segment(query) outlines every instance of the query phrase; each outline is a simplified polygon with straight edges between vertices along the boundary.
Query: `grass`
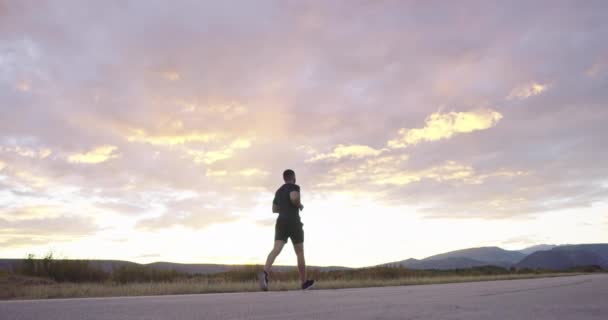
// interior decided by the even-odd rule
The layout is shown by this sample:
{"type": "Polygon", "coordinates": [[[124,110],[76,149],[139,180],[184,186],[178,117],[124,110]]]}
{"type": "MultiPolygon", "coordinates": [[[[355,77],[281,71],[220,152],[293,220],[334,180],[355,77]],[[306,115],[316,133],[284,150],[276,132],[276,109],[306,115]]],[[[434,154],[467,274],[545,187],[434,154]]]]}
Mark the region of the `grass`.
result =
{"type": "MultiPolygon", "coordinates": [[[[29,278],[25,279],[17,277],[11,281],[6,281],[6,274],[0,282],[0,299],[34,299],[67,298],[102,297],[163,295],[178,294],[224,293],[231,292],[248,292],[259,291],[257,281],[211,281],[200,279],[185,279],[177,281],[165,282],[127,283],[121,284],[116,282],[88,283],[50,282],[44,279],[29,278]]],[[[529,274],[476,275],[452,275],[419,277],[406,277],[391,279],[362,279],[350,280],[338,279],[319,281],[316,289],[335,289],[432,284],[503,280],[524,279],[578,275],[582,273],[560,273],[538,274],[531,273],[529,274]]],[[[293,290],[298,288],[298,281],[272,281],[271,291],[277,291],[293,290]]]]}
{"type": "MultiPolygon", "coordinates": [[[[0,299],[34,299],[135,296],[240,292],[258,291],[257,275],[263,268],[259,265],[239,266],[225,272],[213,274],[190,274],[169,270],[158,270],[148,266],[134,265],[124,265],[107,272],[103,271],[89,261],[81,260],[54,259],[51,253],[40,260],[31,255],[15,266],[14,273],[0,272],[0,299]]],[[[595,266],[572,269],[562,273],[557,273],[551,270],[527,269],[518,270],[513,268],[509,269],[493,266],[484,266],[464,269],[444,270],[415,270],[399,267],[376,266],[367,268],[323,271],[313,268],[308,270],[309,277],[318,281],[317,289],[335,289],[432,284],[538,278],[583,274],[593,272],[606,272],[599,267],[595,266]]],[[[271,291],[277,291],[299,289],[298,271],[294,268],[290,271],[273,272],[271,276],[271,291]]]]}

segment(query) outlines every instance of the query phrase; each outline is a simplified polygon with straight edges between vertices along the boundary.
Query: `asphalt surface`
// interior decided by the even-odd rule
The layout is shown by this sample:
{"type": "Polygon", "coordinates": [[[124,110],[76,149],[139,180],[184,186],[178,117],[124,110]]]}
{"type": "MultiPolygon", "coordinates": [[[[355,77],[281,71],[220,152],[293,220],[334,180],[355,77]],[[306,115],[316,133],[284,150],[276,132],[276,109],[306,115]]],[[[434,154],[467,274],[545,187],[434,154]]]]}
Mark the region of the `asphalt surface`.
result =
{"type": "Polygon", "coordinates": [[[608,275],[586,275],[570,277],[416,286],[332,290],[215,294],[162,296],[13,301],[0,301],[0,319],[22,320],[37,319],[53,320],[78,319],[151,319],[299,319],[507,319],[608,319],[608,275]]]}

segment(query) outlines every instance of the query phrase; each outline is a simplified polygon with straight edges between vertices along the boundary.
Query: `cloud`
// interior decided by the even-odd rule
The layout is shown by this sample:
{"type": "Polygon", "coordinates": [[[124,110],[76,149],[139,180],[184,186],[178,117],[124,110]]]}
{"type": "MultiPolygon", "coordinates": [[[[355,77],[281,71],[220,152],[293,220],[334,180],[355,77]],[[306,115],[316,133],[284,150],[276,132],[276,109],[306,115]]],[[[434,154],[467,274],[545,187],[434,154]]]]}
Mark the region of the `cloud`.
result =
{"type": "Polygon", "coordinates": [[[174,71],[166,71],[162,73],[162,75],[166,80],[171,81],[175,81],[180,80],[180,75],[178,72],[174,71]]]}
{"type": "Polygon", "coordinates": [[[235,154],[236,150],[245,149],[249,148],[251,146],[251,142],[247,139],[240,138],[235,140],[227,146],[221,149],[217,150],[206,151],[202,151],[194,149],[189,149],[185,152],[192,158],[192,160],[196,163],[212,164],[219,161],[231,158],[235,154]]]}
{"type": "Polygon", "coordinates": [[[12,208],[6,208],[0,212],[0,217],[3,217],[7,219],[14,220],[43,219],[46,218],[56,218],[62,215],[63,211],[61,206],[53,205],[25,205],[21,206],[12,208]]]}
{"type": "Polygon", "coordinates": [[[519,235],[521,236],[516,236],[511,238],[500,241],[499,242],[504,245],[508,245],[512,246],[516,245],[523,249],[530,246],[537,245],[543,242],[537,237],[533,235],[519,235]]]}
{"type": "Polygon", "coordinates": [[[511,178],[530,174],[522,171],[513,171],[504,169],[482,174],[477,173],[472,166],[458,163],[454,161],[446,161],[439,165],[420,170],[408,170],[402,164],[409,158],[405,156],[400,158],[390,157],[385,157],[380,161],[374,159],[357,165],[353,167],[337,167],[330,170],[330,175],[325,181],[320,183],[319,186],[323,187],[355,184],[359,185],[398,186],[404,186],[426,180],[432,180],[441,183],[451,183],[455,182],[467,184],[483,184],[487,179],[496,177],[511,178]]]}
{"type": "Polygon", "coordinates": [[[0,159],[0,200],[4,206],[35,205],[45,201],[76,202],[116,213],[122,219],[152,219],[148,215],[159,215],[149,225],[202,225],[226,219],[225,212],[250,212],[275,186],[283,168],[294,168],[308,195],[321,197],[330,192],[369,192],[381,208],[415,205],[425,217],[515,218],[575,207],[583,211],[606,196],[608,152],[601,137],[608,136],[608,96],[605,60],[608,45],[598,39],[604,38],[606,3],[579,6],[560,1],[548,12],[545,5],[532,2],[481,2],[474,6],[429,2],[314,3],[290,2],[284,5],[264,1],[241,4],[241,10],[219,2],[183,2],[169,6],[160,3],[120,6],[75,2],[60,7],[47,4],[5,4],[0,14],[0,87],[9,89],[0,92],[0,159]],[[72,165],[62,155],[87,154],[93,146],[117,146],[104,165],[72,165]],[[194,191],[216,195],[171,218],[170,203],[194,191]],[[525,104],[526,108],[501,107],[509,101],[525,104]],[[450,106],[450,110],[437,111],[436,106],[450,106]],[[28,91],[19,91],[19,84],[27,84],[28,91]],[[363,19],[344,19],[349,14],[363,19]],[[490,105],[492,109],[470,109],[490,105]]]}
{"type": "Polygon", "coordinates": [[[165,212],[157,217],[141,219],[137,223],[136,228],[140,230],[151,231],[175,227],[180,227],[198,230],[203,229],[214,224],[218,224],[232,222],[238,220],[238,216],[231,213],[231,209],[226,207],[211,207],[210,204],[212,202],[201,197],[195,197],[182,200],[173,201],[167,204],[165,212]]]}
{"type": "Polygon", "coordinates": [[[496,125],[498,121],[502,119],[503,115],[496,111],[488,109],[482,109],[474,111],[466,112],[432,113],[426,120],[424,128],[408,129],[399,129],[399,138],[389,141],[388,146],[392,148],[404,148],[410,145],[414,145],[424,141],[435,141],[450,138],[456,134],[473,132],[490,128],[496,125]]]}
{"type": "Polygon", "coordinates": [[[249,112],[246,107],[236,102],[203,102],[183,100],[176,100],[174,103],[181,107],[181,111],[185,113],[201,115],[206,117],[213,116],[220,116],[224,120],[231,120],[245,115],[249,112]]]}
{"type": "Polygon", "coordinates": [[[267,171],[256,168],[246,168],[248,169],[244,169],[237,172],[238,175],[247,177],[258,176],[265,176],[269,174],[267,171]]]}
{"type": "Polygon", "coordinates": [[[52,154],[52,150],[48,148],[36,148],[38,149],[33,148],[23,147],[19,146],[5,147],[0,146],[0,152],[11,152],[23,157],[35,158],[44,159],[52,154]]]}
{"type": "Polygon", "coordinates": [[[146,212],[146,208],[142,206],[137,204],[133,204],[123,200],[116,201],[102,201],[93,203],[94,206],[98,208],[110,211],[115,212],[122,215],[137,215],[142,214],[146,212]]]}
{"type": "Polygon", "coordinates": [[[19,81],[15,86],[16,89],[22,92],[26,92],[30,91],[31,87],[31,84],[27,81],[19,81]]]}
{"type": "Polygon", "coordinates": [[[18,236],[4,235],[2,240],[0,238],[0,246],[3,248],[17,248],[28,247],[47,244],[49,243],[49,239],[43,237],[35,236],[18,236]]]}
{"type": "Polygon", "coordinates": [[[92,235],[100,229],[91,218],[85,217],[71,216],[64,215],[56,217],[23,219],[10,219],[0,218],[0,230],[3,234],[8,235],[24,236],[33,235],[59,239],[60,238],[68,238],[88,236],[92,235]]]}
{"type": "Polygon", "coordinates": [[[423,180],[424,179],[432,179],[439,182],[457,180],[469,183],[481,183],[480,177],[477,177],[472,167],[460,164],[453,161],[449,161],[439,166],[434,167],[421,171],[409,172],[405,171],[389,170],[375,175],[370,179],[372,183],[382,185],[405,185],[423,180]]]}
{"type": "Polygon", "coordinates": [[[217,139],[218,135],[214,133],[208,133],[192,132],[183,134],[167,135],[151,135],[147,134],[144,130],[140,129],[131,129],[132,133],[127,138],[128,141],[133,142],[148,143],[154,145],[168,146],[175,145],[180,145],[191,142],[209,142],[213,141],[217,139]]]}
{"type": "Polygon", "coordinates": [[[585,72],[586,75],[590,77],[594,77],[599,75],[605,72],[608,68],[608,58],[604,57],[603,59],[598,59],[598,61],[592,64],[585,72]]]}
{"type": "Polygon", "coordinates": [[[68,162],[73,163],[96,164],[100,163],[105,162],[111,159],[117,158],[119,155],[114,152],[118,149],[116,146],[107,145],[103,145],[95,148],[92,150],[85,153],[80,153],[72,154],[68,156],[68,162]]]}
{"type": "Polygon", "coordinates": [[[512,90],[506,99],[509,100],[519,99],[519,100],[528,98],[534,96],[539,95],[545,91],[549,88],[549,84],[542,84],[535,82],[531,82],[526,84],[518,86],[512,90]]]}
{"type": "Polygon", "coordinates": [[[258,168],[248,168],[235,171],[223,170],[224,169],[216,170],[208,168],[206,172],[206,176],[210,177],[214,177],[218,178],[223,177],[263,177],[269,175],[269,172],[258,168]]]}
{"type": "Polygon", "coordinates": [[[47,187],[50,183],[49,178],[39,175],[27,170],[15,169],[12,173],[13,177],[12,182],[15,182],[15,185],[22,185],[26,187],[37,188],[43,188],[47,187]]]}
{"type": "Polygon", "coordinates": [[[215,170],[208,168],[206,172],[206,176],[211,177],[221,177],[229,175],[227,170],[215,170]]]}
{"type": "Polygon", "coordinates": [[[344,145],[340,144],[334,148],[332,152],[328,153],[321,153],[317,154],[310,158],[305,161],[308,162],[313,162],[325,160],[335,161],[341,159],[345,158],[349,158],[354,159],[380,155],[385,149],[380,150],[364,145],[344,145]]]}
{"type": "Polygon", "coordinates": [[[158,253],[149,253],[147,254],[139,255],[134,258],[141,259],[158,258],[162,257],[162,255],[158,253]]]}

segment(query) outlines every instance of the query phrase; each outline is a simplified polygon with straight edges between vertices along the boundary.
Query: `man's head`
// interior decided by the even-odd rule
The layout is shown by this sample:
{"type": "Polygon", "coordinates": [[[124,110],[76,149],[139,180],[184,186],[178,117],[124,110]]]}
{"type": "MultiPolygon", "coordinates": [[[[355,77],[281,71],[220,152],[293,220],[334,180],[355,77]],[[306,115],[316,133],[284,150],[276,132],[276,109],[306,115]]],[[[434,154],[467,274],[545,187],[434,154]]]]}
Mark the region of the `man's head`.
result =
{"type": "Polygon", "coordinates": [[[294,170],[288,169],[283,172],[283,178],[286,183],[294,183],[296,182],[296,178],[294,170]]]}

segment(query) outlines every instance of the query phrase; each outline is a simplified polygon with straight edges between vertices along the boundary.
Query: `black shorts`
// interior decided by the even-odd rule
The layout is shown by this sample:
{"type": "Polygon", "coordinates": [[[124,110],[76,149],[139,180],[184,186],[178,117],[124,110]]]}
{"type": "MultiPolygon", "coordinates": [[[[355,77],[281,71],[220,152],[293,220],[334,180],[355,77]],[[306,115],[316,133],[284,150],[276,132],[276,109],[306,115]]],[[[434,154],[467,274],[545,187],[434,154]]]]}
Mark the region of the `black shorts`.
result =
{"type": "Polygon", "coordinates": [[[275,240],[281,240],[287,242],[287,239],[290,238],[293,244],[299,244],[304,242],[304,237],[303,224],[299,221],[287,221],[277,220],[275,227],[275,240]]]}

